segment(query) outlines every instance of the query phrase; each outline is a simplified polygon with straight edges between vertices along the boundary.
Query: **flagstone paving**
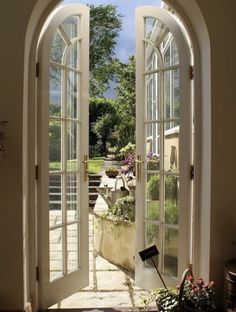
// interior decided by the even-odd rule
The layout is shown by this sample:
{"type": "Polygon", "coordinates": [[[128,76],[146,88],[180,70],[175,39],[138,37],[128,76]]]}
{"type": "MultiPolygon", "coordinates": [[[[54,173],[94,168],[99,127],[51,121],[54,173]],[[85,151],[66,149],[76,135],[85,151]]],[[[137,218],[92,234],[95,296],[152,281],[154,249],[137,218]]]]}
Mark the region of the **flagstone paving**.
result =
{"type": "MultiPolygon", "coordinates": [[[[107,308],[122,309],[122,311],[137,311],[143,296],[148,293],[147,292],[136,286],[133,277],[129,274],[110,262],[94,253],[94,227],[95,217],[92,212],[89,215],[89,286],[76,293],[53,306],[50,308],[57,309],[92,309],[107,308]]],[[[60,262],[57,254],[58,250],[61,251],[61,246],[60,241],[61,237],[61,233],[55,231],[54,235],[51,242],[52,244],[51,249],[53,254],[51,266],[53,272],[50,272],[56,277],[60,275],[62,270],[59,266],[60,262]]],[[[102,212],[107,209],[107,205],[99,194],[96,204],[96,212],[102,212]]],[[[115,179],[108,179],[104,174],[101,182],[102,186],[105,183],[114,187],[115,179]]],[[[51,216],[51,222],[55,223],[55,210],[51,216]]],[[[74,255],[76,251],[72,250],[70,252],[74,255]]]]}
{"type": "Polygon", "coordinates": [[[63,309],[76,308],[88,309],[97,308],[109,308],[124,309],[128,311],[137,311],[137,306],[139,306],[142,298],[147,292],[136,286],[135,287],[134,279],[119,268],[93,252],[93,229],[94,215],[90,213],[89,218],[90,233],[89,242],[89,255],[90,259],[89,264],[89,286],[76,293],[53,306],[50,308],[65,308],[63,309]]]}

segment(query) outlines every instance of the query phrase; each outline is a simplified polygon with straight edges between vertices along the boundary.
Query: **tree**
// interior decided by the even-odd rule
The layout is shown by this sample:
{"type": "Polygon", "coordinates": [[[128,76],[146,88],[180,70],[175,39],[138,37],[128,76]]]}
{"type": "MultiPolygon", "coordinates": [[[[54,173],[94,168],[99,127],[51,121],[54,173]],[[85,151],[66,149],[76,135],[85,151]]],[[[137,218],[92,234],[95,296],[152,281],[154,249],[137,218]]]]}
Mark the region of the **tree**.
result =
{"type": "Polygon", "coordinates": [[[107,154],[107,143],[109,139],[111,137],[114,130],[115,115],[114,117],[114,115],[110,113],[106,113],[106,114],[100,117],[93,126],[93,130],[101,141],[102,145],[102,152],[105,157],[107,154]]]}
{"type": "Polygon", "coordinates": [[[115,59],[115,49],[117,38],[122,27],[122,15],[118,14],[116,6],[110,5],[102,5],[98,6],[90,5],[90,74],[90,96],[103,96],[104,92],[108,89],[109,81],[113,79],[114,74],[111,68],[113,63],[115,59]]]}
{"type": "Polygon", "coordinates": [[[116,109],[119,121],[117,123],[115,130],[117,140],[117,144],[119,148],[120,148],[126,145],[130,142],[135,144],[135,105],[136,101],[135,94],[135,61],[134,56],[130,56],[128,64],[124,64],[118,61],[117,60],[114,66],[116,74],[117,85],[116,90],[117,95],[114,101],[114,105],[116,109]]]}
{"type": "Polygon", "coordinates": [[[89,113],[89,145],[91,146],[95,146],[98,142],[99,138],[96,132],[94,132],[94,125],[99,118],[108,113],[112,116],[114,123],[116,118],[113,117],[116,116],[116,110],[115,110],[113,101],[109,99],[103,98],[96,98],[92,97],[94,98],[90,98],[89,113]]]}

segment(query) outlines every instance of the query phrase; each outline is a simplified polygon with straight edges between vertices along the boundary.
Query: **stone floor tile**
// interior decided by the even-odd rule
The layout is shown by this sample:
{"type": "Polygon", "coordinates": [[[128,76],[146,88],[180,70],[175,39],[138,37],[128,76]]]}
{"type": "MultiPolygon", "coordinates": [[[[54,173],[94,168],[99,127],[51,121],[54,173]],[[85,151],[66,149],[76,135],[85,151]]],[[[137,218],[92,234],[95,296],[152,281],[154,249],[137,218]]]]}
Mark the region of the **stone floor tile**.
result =
{"type": "Polygon", "coordinates": [[[100,308],[104,307],[104,308],[108,307],[119,308],[131,308],[132,306],[129,296],[127,292],[78,292],[68,298],[64,300],[60,303],[60,308],[100,308]]]}
{"type": "Polygon", "coordinates": [[[128,288],[126,284],[125,277],[124,273],[121,271],[97,271],[96,274],[97,280],[98,290],[102,291],[111,290],[128,290],[128,288]]]}
{"type": "Polygon", "coordinates": [[[119,268],[100,256],[97,256],[96,259],[96,271],[119,271],[119,268]]]}
{"type": "Polygon", "coordinates": [[[81,291],[83,292],[90,291],[94,289],[94,280],[93,282],[94,276],[93,271],[90,271],[89,274],[89,285],[81,291]]]}

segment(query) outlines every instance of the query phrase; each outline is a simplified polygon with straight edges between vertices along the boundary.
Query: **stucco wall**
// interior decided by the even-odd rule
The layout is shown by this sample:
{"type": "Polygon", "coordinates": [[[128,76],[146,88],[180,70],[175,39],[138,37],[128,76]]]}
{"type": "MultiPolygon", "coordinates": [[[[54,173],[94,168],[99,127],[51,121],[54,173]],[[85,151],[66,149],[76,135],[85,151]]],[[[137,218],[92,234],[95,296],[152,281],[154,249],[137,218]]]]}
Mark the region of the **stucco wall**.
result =
{"type": "MultiPolygon", "coordinates": [[[[0,161],[0,192],[1,196],[0,223],[1,234],[0,239],[0,310],[23,310],[23,247],[22,182],[23,178],[22,165],[23,75],[24,48],[27,23],[36,0],[21,1],[17,0],[9,1],[0,1],[0,34],[1,38],[0,59],[1,64],[0,77],[0,119],[8,121],[6,128],[7,144],[6,158],[0,161]]],[[[232,240],[236,240],[235,185],[235,168],[234,163],[236,152],[234,136],[236,132],[236,98],[235,59],[236,51],[235,30],[235,18],[236,4],[235,0],[196,0],[204,15],[209,32],[211,44],[212,74],[212,141],[211,152],[212,156],[211,177],[212,181],[211,188],[211,223],[210,272],[216,283],[222,288],[223,270],[223,263],[232,257],[236,257],[236,248],[232,244],[232,240]]],[[[180,0],[175,2],[185,2],[180,0]]]]}
{"type": "Polygon", "coordinates": [[[0,34],[1,38],[0,59],[1,64],[0,75],[0,119],[9,121],[5,127],[6,141],[6,158],[0,161],[0,262],[0,310],[6,310],[23,309],[23,230],[22,203],[23,199],[22,194],[22,133],[23,91],[23,69],[25,36],[27,25],[35,0],[20,1],[16,0],[9,1],[0,1],[0,34]]]}
{"type": "Polygon", "coordinates": [[[235,190],[236,184],[235,178],[236,174],[235,163],[236,147],[235,143],[236,127],[236,68],[236,46],[235,35],[236,25],[235,18],[236,2],[233,0],[222,1],[204,0],[197,0],[200,7],[205,18],[209,33],[211,45],[211,54],[212,64],[211,68],[212,78],[212,105],[211,109],[212,115],[212,138],[211,155],[212,159],[211,168],[212,168],[211,175],[212,182],[211,189],[211,237],[210,260],[210,275],[222,289],[223,268],[224,262],[233,257],[236,258],[236,246],[232,246],[232,241],[236,241],[236,212],[235,214],[236,202],[235,190]]]}

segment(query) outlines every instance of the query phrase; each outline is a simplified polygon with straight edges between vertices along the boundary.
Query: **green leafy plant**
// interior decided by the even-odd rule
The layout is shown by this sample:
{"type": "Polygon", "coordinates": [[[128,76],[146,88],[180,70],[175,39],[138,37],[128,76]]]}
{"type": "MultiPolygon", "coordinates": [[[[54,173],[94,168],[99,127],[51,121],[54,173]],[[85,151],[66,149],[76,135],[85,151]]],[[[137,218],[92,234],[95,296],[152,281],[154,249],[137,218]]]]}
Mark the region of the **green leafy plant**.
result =
{"type": "Polygon", "coordinates": [[[133,223],[135,220],[135,200],[133,196],[128,195],[128,196],[123,197],[118,199],[117,200],[114,206],[108,211],[107,216],[107,217],[111,219],[116,223],[120,223],[124,222],[133,223]]]}
{"type": "Polygon", "coordinates": [[[151,307],[155,304],[158,306],[158,311],[161,312],[166,312],[170,311],[173,312],[178,311],[178,293],[176,289],[174,288],[166,288],[168,289],[162,288],[158,288],[160,289],[155,289],[150,291],[147,296],[143,297],[142,304],[139,310],[144,312],[149,311],[151,307]]]}
{"type": "MultiPolygon", "coordinates": [[[[165,177],[165,197],[166,199],[177,200],[178,196],[178,178],[174,176],[170,176],[170,175],[165,177]]],[[[150,179],[149,179],[147,187],[148,189],[150,199],[154,200],[158,200],[159,199],[160,179],[160,175],[156,174],[155,175],[151,175],[150,179]]]]}

